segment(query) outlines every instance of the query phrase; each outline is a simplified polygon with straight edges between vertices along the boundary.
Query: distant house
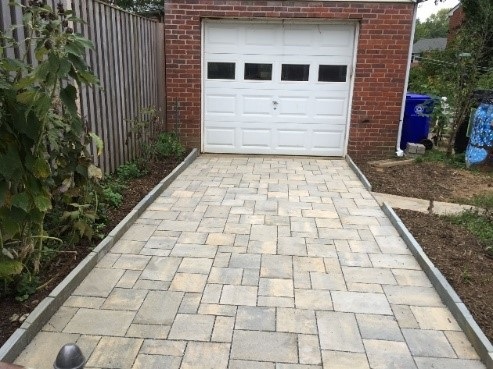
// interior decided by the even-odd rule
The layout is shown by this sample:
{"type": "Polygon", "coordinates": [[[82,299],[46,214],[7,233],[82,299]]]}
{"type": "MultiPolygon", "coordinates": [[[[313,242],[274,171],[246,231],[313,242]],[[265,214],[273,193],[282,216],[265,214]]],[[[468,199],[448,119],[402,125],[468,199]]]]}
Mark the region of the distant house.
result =
{"type": "Polygon", "coordinates": [[[460,3],[452,9],[450,11],[448,14],[449,18],[448,41],[449,42],[455,37],[458,31],[462,25],[465,19],[465,16],[462,5],[460,3]]]}
{"type": "Polygon", "coordinates": [[[421,39],[413,45],[412,56],[412,63],[418,63],[420,58],[424,52],[435,50],[445,50],[447,43],[447,38],[431,38],[427,39],[421,39]]]}

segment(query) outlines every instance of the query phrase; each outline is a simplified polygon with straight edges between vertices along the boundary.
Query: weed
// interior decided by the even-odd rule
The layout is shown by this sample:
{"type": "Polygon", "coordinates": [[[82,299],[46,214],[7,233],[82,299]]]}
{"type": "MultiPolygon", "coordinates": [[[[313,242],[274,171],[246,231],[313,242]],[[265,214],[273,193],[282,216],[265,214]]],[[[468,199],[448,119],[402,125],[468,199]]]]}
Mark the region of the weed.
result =
{"type": "Polygon", "coordinates": [[[173,133],[160,133],[153,145],[152,150],[158,159],[162,159],[170,157],[178,158],[182,157],[185,151],[184,147],[179,140],[178,136],[173,133]]]}
{"type": "Polygon", "coordinates": [[[471,274],[469,272],[467,267],[465,267],[461,274],[461,276],[462,282],[466,283],[470,283],[471,281],[471,274]]]}
{"type": "Polygon", "coordinates": [[[434,150],[429,150],[423,155],[416,158],[415,162],[419,163],[428,162],[440,162],[459,168],[466,168],[465,163],[465,154],[456,154],[449,157],[446,152],[436,149],[432,149],[434,150]]]}
{"type": "Polygon", "coordinates": [[[466,211],[456,215],[450,215],[446,216],[453,224],[457,224],[462,226],[466,228],[473,234],[478,238],[485,248],[485,252],[489,255],[493,255],[493,223],[486,214],[476,211],[466,211]]]}
{"type": "Polygon", "coordinates": [[[116,171],[116,173],[119,179],[126,181],[132,179],[141,177],[146,174],[145,173],[135,162],[129,162],[131,163],[124,164],[118,167],[116,171]]]}

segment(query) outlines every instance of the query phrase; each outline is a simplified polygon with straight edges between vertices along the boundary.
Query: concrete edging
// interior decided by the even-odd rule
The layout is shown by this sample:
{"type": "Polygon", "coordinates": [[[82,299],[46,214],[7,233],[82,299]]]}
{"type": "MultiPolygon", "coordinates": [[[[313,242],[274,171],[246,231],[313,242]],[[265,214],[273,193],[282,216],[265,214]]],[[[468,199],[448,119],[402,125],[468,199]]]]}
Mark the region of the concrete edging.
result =
{"type": "Polygon", "coordinates": [[[366,177],[356,164],[354,162],[349,155],[345,155],[345,159],[349,166],[361,181],[366,189],[371,192],[372,190],[372,186],[366,177]]]}
{"type": "Polygon", "coordinates": [[[198,149],[193,149],[191,153],[167,176],[148,193],[130,212],[94,249],[91,253],[86,256],[45,299],[43,299],[22,324],[10,337],[0,349],[0,361],[9,362],[13,362],[58,309],[62,305],[75,289],[94,267],[97,263],[112,247],[130,227],[133,223],[145,210],[176,178],[183,171],[196,159],[199,154],[198,149]]]}
{"type": "Polygon", "coordinates": [[[383,203],[382,209],[397,230],[428,277],[444,303],[448,307],[462,329],[479,355],[481,359],[488,369],[493,369],[493,346],[483,332],[474,319],[465,305],[455,291],[442,274],[434,265],[425,253],[420,245],[412,235],[399,217],[387,203],[383,203]]]}

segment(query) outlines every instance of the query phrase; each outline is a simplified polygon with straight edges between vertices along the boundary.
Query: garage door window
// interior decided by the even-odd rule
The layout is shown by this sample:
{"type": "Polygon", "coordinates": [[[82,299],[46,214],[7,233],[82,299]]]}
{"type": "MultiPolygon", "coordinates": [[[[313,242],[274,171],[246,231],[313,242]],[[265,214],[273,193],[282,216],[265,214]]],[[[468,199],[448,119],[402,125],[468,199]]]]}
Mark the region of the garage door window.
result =
{"type": "Polygon", "coordinates": [[[309,77],[309,65],[301,64],[282,64],[281,81],[308,81],[309,77]]]}
{"type": "Polygon", "coordinates": [[[272,80],[272,64],[247,63],[245,63],[244,78],[246,80],[272,80]]]}
{"type": "Polygon", "coordinates": [[[318,82],[346,82],[347,69],[347,65],[319,65],[319,71],[318,82]]]}
{"type": "Polygon", "coordinates": [[[220,79],[235,80],[235,63],[221,62],[208,62],[207,79],[220,79]]]}

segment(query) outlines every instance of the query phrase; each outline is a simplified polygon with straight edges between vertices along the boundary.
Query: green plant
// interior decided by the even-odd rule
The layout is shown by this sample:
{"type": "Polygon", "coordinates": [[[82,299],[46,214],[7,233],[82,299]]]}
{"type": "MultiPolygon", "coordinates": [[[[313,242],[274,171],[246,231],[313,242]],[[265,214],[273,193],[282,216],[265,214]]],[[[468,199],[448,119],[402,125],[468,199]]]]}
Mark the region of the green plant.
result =
{"type": "Polygon", "coordinates": [[[145,175],[145,171],[141,170],[137,164],[137,163],[133,162],[129,162],[118,167],[116,171],[116,173],[119,179],[126,181],[132,179],[141,177],[145,175]]]}
{"type": "Polygon", "coordinates": [[[469,230],[473,234],[477,237],[484,246],[486,254],[493,256],[493,222],[490,216],[481,211],[466,211],[456,215],[450,215],[446,217],[453,223],[461,225],[469,230]]]}
{"type": "Polygon", "coordinates": [[[428,150],[425,154],[416,158],[415,161],[419,163],[430,162],[441,162],[454,167],[461,168],[465,168],[465,158],[464,154],[456,154],[449,156],[447,156],[446,152],[438,149],[434,149],[428,150]]]}
{"type": "MultiPolygon", "coordinates": [[[[15,4],[23,8],[23,26],[27,33],[26,50],[34,50],[35,66],[27,64],[25,55],[21,60],[7,58],[4,49],[16,46],[9,35],[0,34],[0,115],[0,268],[0,278],[9,283],[24,271],[35,275],[39,270],[44,241],[51,238],[45,230],[46,222],[55,222],[52,215],[71,208],[84,209],[89,214],[98,180],[102,177],[101,170],[94,165],[87,147],[93,139],[101,150],[101,140],[89,132],[78,113],[76,101],[78,88],[83,84],[97,84],[97,80],[85,63],[86,48],[92,48],[92,43],[74,33],[71,23],[79,21],[70,10],[66,10],[60,2],[55,10],[40,0],[31,0],[27,6],[15,4]]],[[[67,232],[79,232],[77,220],[67,228],[67,232]]]]}
{"type": "Polygon", "coordinates": [[[119,192],[116,191],[114,187],[103,187],[102,193],[103,195],[103,201],[113,207],[116,208],[120,207],[123,201],[123,195],[119,192]]]}
{"type": "Polygon", "coordinates": [[[159,159],[170,158],[168,157],[181,158],[185,151],[184,147],[181,143],[178,137],[175,133],[160,133],[153,145],[152,149],[155,156],[159,159]]]}

